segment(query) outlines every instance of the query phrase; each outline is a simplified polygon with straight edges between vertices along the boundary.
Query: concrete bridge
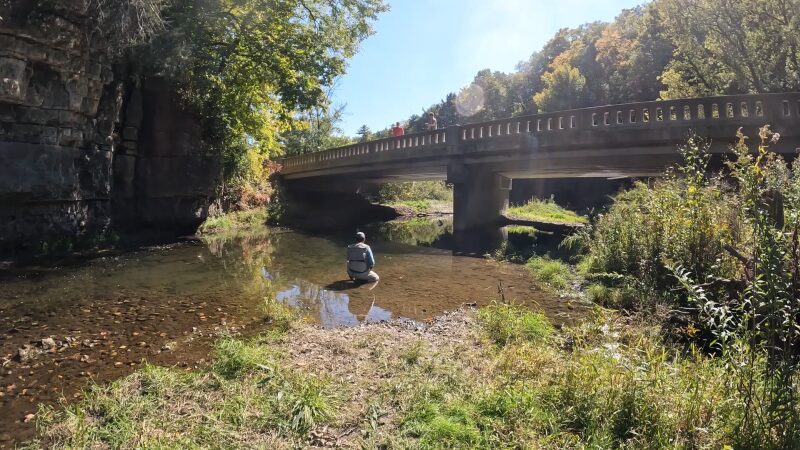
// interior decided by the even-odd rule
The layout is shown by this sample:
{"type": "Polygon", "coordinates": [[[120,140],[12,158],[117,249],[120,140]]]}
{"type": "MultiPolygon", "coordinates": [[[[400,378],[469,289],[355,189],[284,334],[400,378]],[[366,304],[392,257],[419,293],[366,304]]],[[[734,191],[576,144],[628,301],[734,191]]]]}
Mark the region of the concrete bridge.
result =
{"type": "Polygon", "coordinates": [[[676,149],[691,132],[712,139],[712,153],[727,153],[739,127],[754,138],[759,127],[768,124],[783,137],[777,149],[793,156],[800,145],[800,92],[714,97],[667,101],[658,101],[588,108],[525,116],[466,125],[355,144],[285,159],[281,171],[289,189],[300,189],[307,192],[356,191],[367,184],[394,181],[445,179],[454,185],[454,227],[456,231],[474,229],[498,221],[507,206],[513,179],[560,178],[597,178],[610,179],[657,176],[680,159],[676,149]]]}

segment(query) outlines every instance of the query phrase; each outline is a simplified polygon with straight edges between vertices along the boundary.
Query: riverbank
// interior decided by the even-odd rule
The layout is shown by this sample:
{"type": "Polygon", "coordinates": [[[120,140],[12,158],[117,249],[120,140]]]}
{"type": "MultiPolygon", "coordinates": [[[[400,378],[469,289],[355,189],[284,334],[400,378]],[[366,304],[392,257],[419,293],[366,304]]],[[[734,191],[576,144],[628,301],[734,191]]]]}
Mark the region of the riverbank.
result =
{"type": "Polygon", "coordinates": [[[424,200],[408,200],[385,203],[380,204],[391,208],[397,213],[398,217],[415,217],[424,216],[453,215],[453,205],[452,201],[422,199],[424,200]]]}
{"type": "Polygon", "coordinates": [[[194,371],[148,366],[106,387],[94,387],[83,401],[66,409],[42,408],[37,418],[41,436],[27,448],[61,448],[107,446],[118,448],[166,447],[373,448],[496,448],[510,445],[541,448],[572,448],[584,446],[719,447],[734,442],[732,434],[738,417],[726,385],[731,381],[722,364],[698,354],[680,355],[660,343],[658,326],[598,309],[578,326],[557,330],[540,314],[500,303],[478,310],[462,309],[421,324],[402,320],[329,330],[291,319],[256,339],[225,338],[218,343],[210,366],[194,371]]]}
{"type": "Polygon", "coordinates": [[[225,213],[210,217],[203,222],[198,228],[197,233],[200,236],[228,233],[245,230],[253,229],[266,226],[269,216],[268,207],[258,207],[250,209],[225,213]]]}

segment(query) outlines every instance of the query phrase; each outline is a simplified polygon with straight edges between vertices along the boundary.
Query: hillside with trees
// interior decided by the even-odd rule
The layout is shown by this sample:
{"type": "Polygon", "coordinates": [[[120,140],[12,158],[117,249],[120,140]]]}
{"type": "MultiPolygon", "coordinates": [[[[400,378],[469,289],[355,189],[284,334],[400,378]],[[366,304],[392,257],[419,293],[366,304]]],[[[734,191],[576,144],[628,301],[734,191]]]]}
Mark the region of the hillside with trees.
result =
{"type": "Polygon", "coordinates": [[[486,69],[477,72],[471,85],[456,93],[449,93],[439,102],[408,118],[408,130],[423,131],[427,111],[434,111],[441,127],[519,115],[608,104],[730,94],[794,91],[800,88],[800,0],[655,0],[639,7],[623,11],[612,23],[596,22],[558,31],[542,48],[520,63],[514,72],[506,73],[486,69]],[[476,110],[459,111],[460,99],[476,95],[483,97],[482,109],[476,110]]]}

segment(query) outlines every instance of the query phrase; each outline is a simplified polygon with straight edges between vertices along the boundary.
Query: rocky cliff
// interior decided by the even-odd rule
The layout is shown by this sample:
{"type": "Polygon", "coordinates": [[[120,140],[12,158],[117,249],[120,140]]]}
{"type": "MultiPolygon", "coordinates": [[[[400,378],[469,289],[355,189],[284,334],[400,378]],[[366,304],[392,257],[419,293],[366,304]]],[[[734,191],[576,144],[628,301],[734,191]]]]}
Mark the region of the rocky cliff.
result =
{"type": "Polygon", "coordinates": [[[170,228],[182,233],[193,230],[204,217],[218,171],[214,162],[202,156],[199,121],[190,113],[184,110],[168,85],[157,80],[134,79],[119,65],[114,66],[100,43],[87,32],[87,0],[51,0],[46,8],[37,7],[35,11],[24,2],[14,2],[11,7],[0,8],[0,185],[0,252],[33,247],[42,241],[79,240],[103,234],[115,225],[129,230],[144,227],[170,228]]]}

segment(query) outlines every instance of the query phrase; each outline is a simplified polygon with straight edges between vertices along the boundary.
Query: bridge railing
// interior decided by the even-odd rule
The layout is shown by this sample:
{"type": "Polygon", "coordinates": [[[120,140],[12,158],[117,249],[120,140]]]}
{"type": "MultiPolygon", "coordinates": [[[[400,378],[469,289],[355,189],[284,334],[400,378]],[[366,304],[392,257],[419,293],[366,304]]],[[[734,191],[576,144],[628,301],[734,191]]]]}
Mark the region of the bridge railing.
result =
{"type": "Polygon", "coordinates": [[[349,164],[361,160],[365,156],[400,150],[425,149],[444,148],[446,144],[446,130],[441,129],[381,139],[338,147],[318,152],[287,158],[283,160],[284,171],[293,171],[298,169],[311,168],[321,165],[330,166],[336,166],[342,164],[349,164]]]}
{"type": "MultiPolygon", "coordinates": [[[[800,93],[778,93],[711,97],[602,106],[515,117],[453,127],[457,142],[453,143],[496,139],[511,135],[527,134],[544,135],[552,133],[571,133],[591,131],[610,131],[616,129],[652,129],[674,127],[694,127],[720,125],[753,125],[772,124],[789,119],[796,122],[800,116],[800,93]]],[[[319,168],[382,161],[392,152],[442,149],[446,147],[448,132],[442,129],[354,144],[305,155],[284,159],[283,164],[285,172],[300,172],[319,168]]]]}

